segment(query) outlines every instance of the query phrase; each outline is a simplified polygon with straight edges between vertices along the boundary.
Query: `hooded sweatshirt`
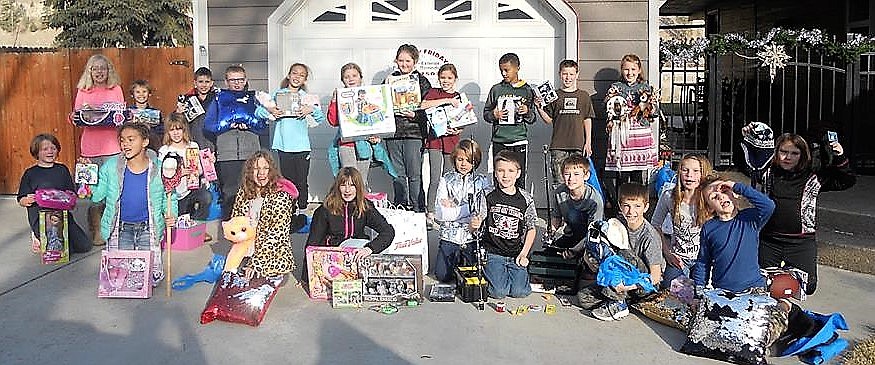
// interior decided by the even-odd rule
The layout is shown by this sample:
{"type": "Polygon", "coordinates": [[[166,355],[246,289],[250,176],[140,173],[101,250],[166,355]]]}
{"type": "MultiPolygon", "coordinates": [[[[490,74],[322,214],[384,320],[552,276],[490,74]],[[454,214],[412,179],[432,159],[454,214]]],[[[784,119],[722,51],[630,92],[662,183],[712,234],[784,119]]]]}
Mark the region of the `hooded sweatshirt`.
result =
{"type": "Polygon", "coordinates": [[[383,215],[378,212],[371,202],[366,200],[364,215],[358,216],[355,212],[355,208],[346,202],[341,215],[334,215],[322,204],[314,213],[307,242],[307,246],[338,246],[344,241],[351,238],[358,239],[369,239],[364,227],[370,228],[378,233],[365,247],[369,247],[376,254],[380,253],[391,245],[395,235],[394,229],[388,222],[383,215]]]}

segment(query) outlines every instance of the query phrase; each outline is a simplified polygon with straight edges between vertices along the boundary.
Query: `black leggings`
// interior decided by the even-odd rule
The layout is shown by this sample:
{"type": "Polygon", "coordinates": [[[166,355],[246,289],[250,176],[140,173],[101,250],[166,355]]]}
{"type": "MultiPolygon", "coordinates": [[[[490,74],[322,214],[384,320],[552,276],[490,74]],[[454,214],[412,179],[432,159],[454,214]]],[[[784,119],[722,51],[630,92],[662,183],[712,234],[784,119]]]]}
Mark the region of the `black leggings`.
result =
{"type": "Polygon", "coordinates": [[[284,177],[292,182],[298,190],[299,194],[297,201],[297,207],[301,209],[306,209],[308,204],[308,178],[310,166],[310,151],[298,152],[288,152],[278,151],[281,172],[284,177]]]}
{"type": "Polygon", "coordinates": [[[802,238],[779,238],[762,236],[760,241],[759,254],[759,263],[761,268],[774,267],[780,267],[782,260],[786,266],[793,267],[808,273],[808,281],[806,294],[810,295],[814,293],[817,287],[817,249],[815,237],[811,236],[802,238]]]}

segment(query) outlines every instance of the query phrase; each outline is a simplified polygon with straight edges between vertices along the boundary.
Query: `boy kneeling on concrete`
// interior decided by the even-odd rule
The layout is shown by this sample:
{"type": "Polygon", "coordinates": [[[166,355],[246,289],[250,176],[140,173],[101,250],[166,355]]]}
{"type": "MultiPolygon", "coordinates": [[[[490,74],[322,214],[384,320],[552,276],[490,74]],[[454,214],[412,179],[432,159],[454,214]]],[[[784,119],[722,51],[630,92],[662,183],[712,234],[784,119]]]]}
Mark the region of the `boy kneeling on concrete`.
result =
{"type": "MultiPolygon", "coordinates": [[[[634,271],[638,271],[640,282],[632,285],[624,280],[615,285],[605,286],[597,284],[615,280],[605,280],[606,275],[604,262],[609,255],[598,256],[601,271],[597,282],[578,291],[579,304],[582,308],[590,310],[594,318],[607,321],[621,319],[629,314],[627,300],[639,300],[655,290],[654,286],[660,282],[664,265],[659,234],[649,222],[643,218],[648,208],[649,193],[646,186],[636,183],[629,183],[621,186],[619,190],[619,202],[623,222],[613,219],[609,220],[608,227],[602,227],[603,235],[617,251],[616,254],[634,267],[634,271]],[[639,275],[645,273],[650,275],[639,275]]],[[[580,244],[564,254],[565,257],[583,255],[584,245],[580,244]]]]}

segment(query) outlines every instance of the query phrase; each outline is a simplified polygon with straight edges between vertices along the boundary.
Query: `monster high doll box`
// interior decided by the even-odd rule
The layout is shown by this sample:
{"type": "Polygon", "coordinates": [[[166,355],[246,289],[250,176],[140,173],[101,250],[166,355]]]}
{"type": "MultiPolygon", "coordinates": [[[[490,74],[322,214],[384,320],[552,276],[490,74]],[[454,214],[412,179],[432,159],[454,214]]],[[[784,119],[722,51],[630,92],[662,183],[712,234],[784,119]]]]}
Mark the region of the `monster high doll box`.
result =
{"type": "Polygon", "coordinates": [[[152,251],[146,250],[102,250],[99,272],[98,298],[151,298],[152,290],[151,279],[152,251]]]}
{"type": "Polygon", "coordinates": [[[359,266],[361,276],[363,280],[364,301],[389,302],[396,302],[403,299],[421,299],[421,289],[423,284],[422,265],[422,257],[417,255],[400,255],[379,254],[368,256],[360,261],[359,266]]]}
{"type": "Polygon", "coordinates": [[[346,248],[336,247],[308,246],[306,250],[307,269],[309,285],[309,295],[311,299],[317,300],[326,300],[331,299],[333,291],[332,284],[335,281],[346,280],[354,280],[359,278],[359,274],[358,265],[355,260],[354,256],[355,248],[345,247],[346,248]]]}
{"type": "Polygon", "coordinates": [[[362,280],[358,279],[359,280],[340,280],[332,282],[332,304],[333,308],[359,308],[362,306],[363,290],[362,280]]]}

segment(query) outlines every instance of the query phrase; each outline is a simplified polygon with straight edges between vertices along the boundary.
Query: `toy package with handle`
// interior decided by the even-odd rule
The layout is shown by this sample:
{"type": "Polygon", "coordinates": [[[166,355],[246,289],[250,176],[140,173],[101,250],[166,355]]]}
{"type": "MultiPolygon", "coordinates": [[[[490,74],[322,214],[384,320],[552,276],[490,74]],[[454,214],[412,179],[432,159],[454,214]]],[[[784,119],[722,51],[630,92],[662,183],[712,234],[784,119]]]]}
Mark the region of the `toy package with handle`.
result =
{"type": "Polygon", "coordinates": [[[152,293],[151,277],[152,265],[152,252],[148,250],[102,250],[99,272],[98,298],[150,298],[152,293]]]}
{"type": "Polygon", "coordinates": [[[223,272],[221,277],[215,284],[212,294],[208,300],[200,318],[200,324],[206,324],[216,320],[228,322],[245,324],[256,327],[261,323],[271,302],[275,296],[278,288],[283,284],[283,276],[267,277],[257,277],[249,280],[243,275],[232,272],[223,272]]]}
{"type": "Polygon", "coordinates": [[[132,121],[132,114],[126,107],[125,103],[105,103],[101,108],[84,108],[73,111],[71,115],[71,119],[75,125],[83,127],[101,126],[108,127],[116,127],[127,121],[132,121]]]}
{"type": "Polygon", "coordinates": [[[69,240],[67,224],[68,220],[68,212],[63,210],[41,210],[39,213],[39,230],[40,252],[41,262],[44,264],[59,264],[69,262],[69,240]]]}
{"type": "Polygon", "coordinates": [[[77,200],[77,194],[71,191],[55,189],[36,189],[35,194],[35,199],[38,206],[42,208],[67,211],[71,210],[75,207],[77,200]]]}

